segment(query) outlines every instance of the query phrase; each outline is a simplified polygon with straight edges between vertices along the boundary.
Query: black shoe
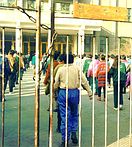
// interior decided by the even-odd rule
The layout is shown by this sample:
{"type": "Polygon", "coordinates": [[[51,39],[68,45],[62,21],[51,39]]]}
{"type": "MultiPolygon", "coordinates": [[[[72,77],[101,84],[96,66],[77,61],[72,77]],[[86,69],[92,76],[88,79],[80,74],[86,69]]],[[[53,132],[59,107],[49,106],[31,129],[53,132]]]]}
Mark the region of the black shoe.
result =
{"type": "Polygon", "coordinates": [[[58,109],[53,109],[53,112],[58,112],[58,109]]]}
{"type": "MultiPolygon", "coordinates": [[[[58,112],[58,109],[54,109],[51,111],[55,112],[58,112]]],[[[50,111],[50,108],[48,108],[47,111],[50,111]]]]}
{"type": "Polygon", "coordinates": [[[72,143],[74,144],[78,144],[78,140],[76,134],[76,132],[72,132],[71,137],[72,143]]]}
{"type": "MultiPolygon", "coordinates": [[[[59,147],[65,147],[65,142],[62,142],[59,147]]],[[[67,143],[67,147],[69,147],[68,141],[67,143]]]]}
{"type": "Polygon", "coordinates": [[[57,133],[61,133],[60,128],[57,128],[56,131],[57,133]]]}

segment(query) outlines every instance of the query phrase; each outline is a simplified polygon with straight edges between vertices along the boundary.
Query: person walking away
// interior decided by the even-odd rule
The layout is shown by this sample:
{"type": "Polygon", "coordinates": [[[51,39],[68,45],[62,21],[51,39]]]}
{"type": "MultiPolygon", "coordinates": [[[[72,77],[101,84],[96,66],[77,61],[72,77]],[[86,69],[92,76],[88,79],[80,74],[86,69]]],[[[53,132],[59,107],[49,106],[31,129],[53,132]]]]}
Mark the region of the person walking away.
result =
{"type": "MultiPolygon", "coordinates": [[[[57,108],[53,109],[58,111],[56,111],[57,113],[57,128],[56,130],[59,134],[61,131],[60,132],[61,128],[60,130],[61,122],[61,118],[59,109],[59,105],[57,99],[58,101],[58,97],[59,89],[55,91],[54,90],[55,98],[55,107],[57,108]]],[[[59,61],[58,59],[59,64],[55,67],[54,72],[54,77],[55,77],[58,70],[58,69],[64,65],[64,56],[66,55],[62,54],[59,56],[59,61]]],[[[54,105],[53,104],[53,106],[54,106],[54,105]]]]}
{"type": "MultiPolygon", "coordinates": [[[[2,51],[0,49],[0,102],[2,102],[2,88],[3,88],[4,88],[4,92],[5,91],[7,86],[8,78],[11,72],[9,64],[9,62],[6,56],[4,58],[4,86],[5,87],[2,87],[2,83],[2,53],[1,55],[2,51]]],[[[4,99],[5,101],[5,98],[4,99]]]]}
{"type": "Polygon", "coordinates": [[[92,55],[90,53],[85,60],[83,67],[83,72],[86,77],[87,77],[87,72],[89,68],[89,66],[92,61],[92,55]]]}
{"type": "Polygon", "coordinates": [[[101,55],[100,56],[100,63],[98,65],[96,73],[96,76],[98,80],[98,99],[97,100],[101,101],[101,91],[103,87],[104,100],[105,102],[105,93],[106,89],[105,85],[107,84],[106,81],[106,75],[108,75],[106,72],[106,68],[108,73],[109,69],[109,67],[107,64],[106,66],[105,55],[103,54],[101,55]]]}
{"type": "Polygon", "coordinates": [[[13,88],[15,84],[14,81],[14,80],[16,76],[16,72],[14,66],[15,68],[15,58],[13,56],[15,52],[13,51],[15,50],[10,50],[8,54],[9,65],[11,70],[11,73],[9,77],[9,93],[11,94],[13,92],[13,88]]]}
{"type": "MultiPolygon", "coordinates": [[[[65,125],[66,119],[66,81],[67,67],[66,63],[68,62],[68,71],[69,75],[68,80],[68,109],[67,107],[68,113],[68,131],[67,135],[68,141],[70,140],[70,136],[71,134],[71,139],[73,144],[78,144],[78,140],[76,134],[78,127],[78,113],[79,95],[79,89],[78,89],[80,85],[80,70],[77,65],[73,64],[74,60],[74,58],[72,54],[69,54],[68,57],[69,60],[67,62],[67,59],[65,55],[64,61],[64,65],[58,69],[58,70],[55,77],[54,89],[57,90],[59,89],[58,99],[59,109],[61,117],[61,128],[62,142],[60,146],[60,147],[64,147],[65,145],[65,135],[66,123],[65,125]]],[[[85,76],[82,71],[81,78],[81,82],[82,86],[88,93],[89,98],[91,99],[92,95],[92,92],[85,76]]]]}
{"type": "Polygon", "coordinates": [[[15,61],[16,75],[16,82],[15,80],[16,84],[18,84],[18,80],[19,76],[20,76],[20,79],[21,81],[23,76],[24,62],[23,59],[21,52],[19,56],[19,53],[16,52],[14,55],[15,61]],[[19,59],[20,61],[20,75],[19,74],[19,59]]]}
{"type": "Polygon", "coordinates": [[[34,69],[36,64],[36,53],[34,53],[34,55],[32,57],[31,61],[32,69],[34,69]]]}
{"type": "Polygon", "coordinates": [[[93,59],[89,66],[89,68],[87,72],[87,80],[88,80],[92,90],[93,92],[93,87],[94,89],[95,88],[95,92],[94,94],[97,95],[98,93],[98,81],[96,75],[96,71],[99,63],[98,56],[99,55],[95,55],[95,59],[93,59]],[[94,83],[93,80],[93,74],[94,74],[94,83]],[[94,86],[94,85],[95,82],[95,87],[94,86]]]}
{"type": "Polygon", "coordinates": [[[46,53],[44,53],[42,57],[42,68],[43,74],[44,76],[46,72],[46,68],[45,64],[47,57],[48,57],[46,53]]]}
{"type": "MultiPolygon", "coordinates": [[[[126,55],[121,55],[121,59],[120,57],[121,62],[125,64],[127,70],[129,64],[127,60],[126,55]]],[[[123,94],[126,94],[126,86],[124,86],[123,89],[123,94]]]]}
{"type": "MultiPolygon", "coordinates": [[[[115,56],[114,54],[111,54],[108,59],[108,62],[110,69],[113,64],[115,56]]],[[[108,71],[108,86],[110,89],[111,85],[111,77],[108,71]]]]}
{"type": "Polygon", "coordinates": [[[130,91],[132,91],[131,80],[131,69],[129,69],[127,73],[126,88],[129,87],[129,98],[128,98],[130,101],[130,91]]]}
{"type": "MultiPolygon", "coordinates": [[[[50,64],[48,64],[48,65],[45,76],[44,80],[43,84],[44,82],[44,86],[46,86],[45,91],[45,95],[49,95],[50,93],[50,64]]],[[[59,56],[59,52],[55,51],[54,55],[53,68],[54,70],[55,68],[59,63],[57,60],[58,56],[59,56]]],[[[46,110],[49,111],[49,108],[46,110]]]]}
{"type": "Polygon", "coordinates": [[[4,92],[6,90],[8,81],[9,79],[10,73],[11,75],[11,70],[9,65],[9,61],[8,60],[7,55],[5,55],[4,60],[4,92]]]}
{"type": "Polygon", "coordinates": [[[118,110],[118,91],[120,87],[120,92],[119,95],[120,95],[119,102],[120,106],[119,107],[121,110],[123,106],[123,87],[125,86],[126,82],[126,77],[127,79],[126,74],[126,68],[125,64],[120,62],[120,70],[119,72],[118,69],[118,55],[115,59],[113,64],[109,72],[110,75],[112,76],[113,80],[114,96],[114,110],[118,110]],[[118,85],[118,81],[119,83],[118,79],[118,75],[120,71],[120,86],[119,88],[118,85]]]}

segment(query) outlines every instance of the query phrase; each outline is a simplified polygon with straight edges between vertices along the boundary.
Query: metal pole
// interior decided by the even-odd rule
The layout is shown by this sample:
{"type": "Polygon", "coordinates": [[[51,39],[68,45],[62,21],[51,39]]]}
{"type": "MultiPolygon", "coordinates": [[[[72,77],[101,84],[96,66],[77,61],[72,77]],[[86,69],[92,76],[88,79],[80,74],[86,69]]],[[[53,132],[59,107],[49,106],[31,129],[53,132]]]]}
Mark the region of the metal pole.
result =
{"type": "Polygon", "coordinates": [[[99,0],[99,5],[103,4],[102,3],[102,2],[103,1],[99,0]]]}
{"type": "MultiPolygon", "coordinates": [[[[118,34],[118,22],[114,22],[116,23],[115,30],[115,49],[119,50],[118,51],[118,105],[117,120],[117,146],[119,147],[119,107],[120,93],[120,87],[119,89],[120,85],[120,48],[118,34]]],[[[119,0],[116,0],[116,7],[120,6],[119,5],[119,0]]]]}
{"type": "Polygon", "coordinates": [[[4,56],[5,42],[5,30],[3,27],[2,32],[2,133],[1,131],[2,135],[1,139],[2,139],[1,143],[1,147],[4,147],[4,129],[5,115],[5,104],[4,99],[5,101],[4,94],[4,56]]]}
{"type": "MultiPolygon", "coordinates": [[[[115,49],[118,49],[118,22],[115,22],[115,49]]],[[[119,0],[116,0],[116,7],[120,6],[119,5],[119,0]]]]}
{"type": "Polygon", "coordinates": [[[117,146],[119,147],[120,145],[120,140],[119,142],[120,136],[120,115],[119,117],[120,113],[119,110],[120,112],[120,38],[118,38],[118,106],[117,119],[117,146]]]}
{"type": "Polygon", "coordinates": [[[39,122],[40,108],[40,80],[39,82],[40,76],[39,72],[40,70],[40,60],[39,62],[40,58],[40,36],[41,32],[40,28],[41,16],[41,0],[36,0],[36,7],[37,11],[36,14],[37,12],[36,27],[37,31],[36,32],[36,72],[35,87],[35,111],[34,126],[34,145],[35,147],[39,147],[39,124],[40,120],[39,122]]]}
{"type": "MultiPolygon", "coordinates": [[[[95,106],[95,100],[94,99],[95,96],[94,96],[94,91],[96,90],[93,88],[93,102],[92,102],[92,147],[94,147],[95,144],[95,142],[94,142],[95,132],[94,132],[95,122],[94,122],[94,115],[95,115],[94,105],[95,106]]],[[[97,38],[93,37],[93,59],[92,62],[93,62],[93,85],[94,85],[95,82],[94,83],[95,73],[94,72],[95,49],[96,49],[95,43],[96,44],[96,40],[95,40],[97,38]]],[[[94,87],[94,86],[93,86],[94,87]]]]}
{"type": "Polygon", "coordinates": [[[131,77],[130,75],[131,78],[130,83],[130,89],[129,87],[130,93],[130,116],[129,129],[129,147],[131,147],[131,143],[132,143],[131,139],[132,135],[132,38],[130,38],[130,42],[131,48],[130,46],[131,52],[131,59],[130,57],[131,63],[130,61],[131,65],[130,70],[131,68],[130,73],[131,77]]]}
{"type": "MultiPolygon", "coordinates": [[[[21,63],[21,59],[22,45],[22,30],[20,28],[20,23],[21,23],[18,15],[17,15],[16,28],[16,50],[18,51],[19,55],[19,69],[18,73],[19,77],[19,89],[18,104],[18,147],[20,147],[21,141],[21,66],[20,68],[21,63]]],[[[22,6],[22,0],[16,0],[16,6],[19,5],[17,6],[22,6]]],[[[17,10],[16,9],[16,14],[17,14],[17,10]]]]}
{"type": "Polygon", "coordinates": [[[67,61],[66,65],[67,63],[66,70],[66,122],[65,135],[65,139],[66,137],[65,142],[65,147],[67,147],[67,143],[69,143],[67,141],[68,137],[67,139],[68,127],[68,78],[69,74],[68,69],[68,63],[69,57],[68,59],[69,49],[69,45],[68,47],[69,40],[69,36],[67,36],[67,45],[66,50],[67,58],[66,56],[67,60],[67,61]]]}
{"type": "Polygon", "coordinates": [[[106,89],[105,92],[105,97],[106,95],[105,100],[105,147],[107,147],[107,119],[108,121],[107,116],[107,106],[108,102],[107,91],[108,90],[107,87],[107,80],[108,70],[107,66],[108,68],[108,38],[106,38],[106,79],[105,84],[106,82],[105,89],[106,89]]]}
{"type": "Polygon", "coordinates": [[[81,94],[82,96],[81,86],[82,88],[81,84],[82,80],[81,82],[82,72],[82,53],[83,47],[82,49],[83,44],[83,40],[82,35],[80,35],[78,36],[82,39],[80,39],[81,43],[80,41],[81,44],[80,47],[79,51],[80,50],[79,54],[80,56],[80,78],[79,76],[80,80],[80,81],[79,85],[80,83],[79,90],[79,147],[81,147],[81,133],[82,135],[81,131],[82,127],[81,128],[82,124],[82,116],[81,118],[82,110],[82,99],[81,94]]]}
{"type": "MultiPolygon", "coordinates": [[[[53,136],[53,110],[52,112],[53,108],[53,81],[54,83],[53,74],[54,60],[53,55],[54,57],[54,48],[53,50],[54,46],[54,42],[53,44],[50,58],[50,108],[49,123],[50,123],[49,126],[50,126],[49,131],[49,147],[52,147],[52,143],[53,145],[52,141],[53,139],[52,140],[53,136]]],[[[55,6],[54,0],[51,0],[51,42],[54,40],[52,40],[53,38],[52,37],[54,33],[54,6],[55,8],[54,4],[55,6]]]]}
{"type": "Polygon", "coordinates": [[[19,51],[19,89],[18,104],[18,147],[20,147],[20,143],[21,139],[20,140],[21,132],[21,79],[20,74],[21,76],[21,70],[20,72],[21,68],[20,66],[21,64],[21,56],[22,42],[22,36],[21,35],[22,33],[20,28],[19,30],[20,34],[19,32],[20,36],[19,37],[20,39],[18,43],[20,45],[17,46],[19,51]]]}
{"type": "Polygon", "coordinates": [[[127,5],[128,1],[126,0],[126,7],[127,9],[127,5]]]}

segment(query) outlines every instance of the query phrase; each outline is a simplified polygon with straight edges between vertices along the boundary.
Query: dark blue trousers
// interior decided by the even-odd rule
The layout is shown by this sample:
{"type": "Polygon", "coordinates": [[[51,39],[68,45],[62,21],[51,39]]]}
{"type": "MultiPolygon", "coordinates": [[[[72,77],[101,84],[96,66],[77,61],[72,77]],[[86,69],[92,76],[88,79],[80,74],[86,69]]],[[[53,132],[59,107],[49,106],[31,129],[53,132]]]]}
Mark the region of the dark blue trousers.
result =
{"type": "MultiPolygon", "coordinates": [[[[78,112],[79,96],[79,90],[77,89],[72,89],[68,90],[68,106],[67,111],[68,109],[68,114],[67,119],[68,117],[68,131],[67,135],[69,141],[70,138],[70,133],[72,132],[76,132],[78,127],[78,112]]],[[[65,141],[65,136],[66,136],[65,132],[66,124],[66,90],[64,89],[60,89],[59,91],[58,100],[59,108],[61,119],[61,127],[62,141],[65,141]]]]}
{"type": "MultiPolygon", "coordinates": [[[[118,106],[118,82],[114,82],[113,84],[114,88],[114,107],[117,108],[118,106]]],[[[121,105],[123,105],[123,91],[124,83],[120,82],[120,88],[119,86],[120,90],[120,94],[119,92],[120,96],[119,103],[121,105]]]]}

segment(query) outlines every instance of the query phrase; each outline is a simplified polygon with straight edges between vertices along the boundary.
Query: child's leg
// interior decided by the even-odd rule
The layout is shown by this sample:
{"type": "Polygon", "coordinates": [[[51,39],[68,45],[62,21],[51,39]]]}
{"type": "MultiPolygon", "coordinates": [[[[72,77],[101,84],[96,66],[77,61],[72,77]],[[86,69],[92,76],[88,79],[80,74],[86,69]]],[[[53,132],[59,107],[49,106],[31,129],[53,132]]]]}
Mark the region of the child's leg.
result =
{"type": "Polygon", "coordinates": [[[105,95],[106,89],[104,85],[103,89],[104,97],[104,102],[105,100],[105,95]]]}
{"type": "Polygon", "coordinates": [[[101,87],[98,87],[98,99],[97,100],[101,101],[101,87]]]}

